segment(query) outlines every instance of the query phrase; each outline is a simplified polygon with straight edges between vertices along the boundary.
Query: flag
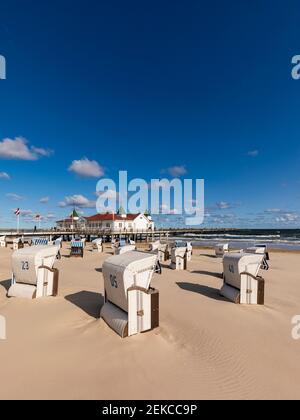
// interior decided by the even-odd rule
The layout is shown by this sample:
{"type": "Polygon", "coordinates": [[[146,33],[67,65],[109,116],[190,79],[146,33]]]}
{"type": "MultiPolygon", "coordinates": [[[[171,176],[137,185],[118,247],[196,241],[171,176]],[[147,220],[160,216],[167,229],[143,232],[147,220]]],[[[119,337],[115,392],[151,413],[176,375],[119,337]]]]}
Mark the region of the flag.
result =
{"type": "Polygon", "coordinates": [[[20,215],[20,210],[21,209],[17,208],[14,213],[17,217],[18,216],[20,215]]]}
{"type": "Polygon", "coordinates": [[[37,220],[39,220],[41,216],[38,214],[35,216],[36,221],[37,220]]]}

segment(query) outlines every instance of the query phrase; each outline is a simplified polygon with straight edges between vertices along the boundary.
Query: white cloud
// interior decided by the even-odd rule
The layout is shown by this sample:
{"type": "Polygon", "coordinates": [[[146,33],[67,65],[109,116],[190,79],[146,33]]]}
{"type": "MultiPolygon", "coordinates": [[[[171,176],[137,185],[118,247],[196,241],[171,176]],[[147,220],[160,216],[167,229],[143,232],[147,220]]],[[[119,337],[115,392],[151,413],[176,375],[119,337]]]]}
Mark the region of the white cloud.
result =
{"type": "Polygon", "coordinates": [[[17,194],[13,193],[8,193],[7,192],[6,197],[14,201],[19,201],[23,199],[23,197],[17,194]]]}
{"type": "Polygon", "coordinates": [[[49,157],[53,152],[49,150],[41,148],[37,148],[33,146],[29,147],[26,139],[22,137],[17,137],[14,139],[6,138],[0,141],[0,158],[5,159],[28,160],[36,160],[42,157],[49,157]]]}
{"type": "Polygon", "coordinates": [[[54,213],[49,213],[45,215],[44,218],[45,220],[49,220],[50,221],[55,219],[56,217],[54,213]]]}
{"type": "Polygon", "coordinates": [[[185,165],[175,165],[177,166],[173,166],[166,169],[164,169],[160,172],[164,173],[166,172],[173,177],[179,177],[185,174],[186,174],[187,171],[185,165]]]}
{"type": "Polygon", "coordinates": [[[99,191],[95,192],[95,194],[97,197],[101,197],[104,193],[106,198],[114,199],[119,197],[119,193],[117,191],[110,189],[103,191],[99,191]]]}
{"type": "Polygon", "coordinates": [[[45,197],[40,198],[39,202],[43,204],[45,204],[49,202],[49,197],[47,196],[45,197]]]}
{"type": "Polygon", "coordinates": [[[257,157],[259,153],[259,151],[257,150],[252,150],[247,152],[247,156],[253,157],[257,157]]]}
{"type": "Polygon", "coordinates": [[[217,208],[222,209],[229,209],[233,207],[232,204],[229,203],[224,201],[221,201],[216,203],[217,208]]]}
{"type": "Polygon", "coordinates": [[[92,161],[86,158],[83,158],[79,160],[73,160],[71,164],[68,169],[76,174],[83,177],[100,177],[104,175],[104,170],[99,164],[97,161],[93,160],[92,161]]]}
{"type": "Polygon", "coordinates": [[[72,207],[91,208],[95,207],[96,205],[95,201],[92,201],[88,199],[84,196],[79,194],[77,194],[70,196],[66,196],[64,200],[60,202],[59,203],[59,207],[72,207]]]}
{"type": "Polygon", "coordinates": [[[28,210],[26,209],[20,209],[20,215],[23,217],[33,216],[33,211],[29,209],[28,210]]]}
{"type": "Polygon", "coordinates": [[[6,180],[10,179],[10,175],[8,173],[4,172],[0,172],[0,179],[8,179],[6,180]]]}
{"type": "Polygon", "coordinates": [[[272,213],[270,214],[274,213],[278,213],[282,212],[282,210],[278,208],[272,208],[265,210],[265,213],[272,213]]]}

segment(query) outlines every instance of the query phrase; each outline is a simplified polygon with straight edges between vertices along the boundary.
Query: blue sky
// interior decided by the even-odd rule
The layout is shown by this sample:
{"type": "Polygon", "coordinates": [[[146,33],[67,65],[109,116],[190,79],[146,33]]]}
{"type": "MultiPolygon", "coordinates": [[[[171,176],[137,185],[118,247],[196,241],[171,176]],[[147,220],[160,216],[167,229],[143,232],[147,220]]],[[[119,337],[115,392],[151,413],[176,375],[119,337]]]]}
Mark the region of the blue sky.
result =
{"type": "MultiPolygon", "coordinates": [[[[130,178],[138,177],[148,180],[173,174],[176,166],[180,176],[205,179],[206,226],[261,227],[298,227],[300,219],[299,128],[300,82],[291,78],[291,58],[300,52],[300,7],[298,1],[155,1],[148,3],[137,1],[55,1],[43,2],[13,0],[0,5],[0,54],[6,57],[7,80],[0,80],[0,226],[15,226],[12,209],[19,207],[23,210],[22,226],[33,226],[32,214],[43,214],[43,225],[67,215],[75,202],[84,214],[93,214],[96,184],[101,175],[116,179],[119,170],[127,170],[130,178]],[[89,176],[89,163],[97,176],[89,176]]],[[[168,226],[172,218],[166,217],[160,220],[168,226]]]]}

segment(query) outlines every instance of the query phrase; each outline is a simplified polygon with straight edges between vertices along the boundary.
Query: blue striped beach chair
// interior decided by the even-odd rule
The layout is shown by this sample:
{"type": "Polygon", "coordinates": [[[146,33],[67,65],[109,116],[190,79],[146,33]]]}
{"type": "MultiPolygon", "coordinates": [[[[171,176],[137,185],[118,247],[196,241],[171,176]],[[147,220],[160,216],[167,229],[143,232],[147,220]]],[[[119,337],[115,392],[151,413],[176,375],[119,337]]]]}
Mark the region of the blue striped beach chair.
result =
{"type": "Polygon", "coordinates": [[[70,256],[81,257],[83,257],[84,243],[81,241],[71,241],[71,249],[70,256]]]}

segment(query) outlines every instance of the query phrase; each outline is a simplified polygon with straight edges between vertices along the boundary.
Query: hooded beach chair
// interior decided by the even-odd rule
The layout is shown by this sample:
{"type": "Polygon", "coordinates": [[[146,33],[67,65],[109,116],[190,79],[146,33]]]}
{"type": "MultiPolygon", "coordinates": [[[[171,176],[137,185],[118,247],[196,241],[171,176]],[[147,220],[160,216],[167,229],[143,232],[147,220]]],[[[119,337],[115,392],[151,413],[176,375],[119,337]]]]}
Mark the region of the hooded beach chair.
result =
{"type": "Polygon", "coordinates": [[[269,269],[269,265],[268,262],[270,259],[268,251],[266,245],[256,245],[258,246],[249,247],[242,251],[242,252],[247,253],[252,253],[257,254],[264,255],[264,258],[262,264],[262,269],[268,270],[269,269]]]}
{"type": "Polygon", "coordinates": [[[187,252],[187,261],[191,261],[192,257],[193,250],[192,243],[193,242],[181,241],[176,241],[175,244],[176,247],[185,247],[187,252]]]}
{"type": "Polygon", "coordinates": [[[166,243],[166,244],[159,243],[158,250],[158,259],[160,263],[168,261],[170,258],[170,248],[169,244],[166,243]]]}
{"type": "Polygon", "coordinates": [[[6,236],[1,236],[0,239],[0,247],[6,247],[7,245],[6,236]]]}
{"type": "Polygon", "coordinates": [[[193,249],[192,242],[188,242],[186,243],[187,253],[187,261],[191,261],[193,252],[193,249]]]}
{"type": "Polygon", "coordinates": [[[187,248],[185,247],[173,247],[171,251],[171,261],[170,268],[177,270],[186,270],[187,268],[187,248]]]}
{"type": "Polygon", "coordinates": [[[31,245],[32,246],[45,246],[49,244],[49,240],[46,238],[32,238],[31,245]]]}
{"type": "Polygon", "coordinates": [[[264,289],[265,283],[263,278],[258,275],[259,271],[263,266],[264,254],[248,253],[227,253],[223,259],[223,278],[224,282],[220,292],[223,296],[235,303],[246,304],[264,304],[264,289]]]}
{"type": "Polygon", "coordinates": [[[133,251],[120,255],[116,255],[109,258],[103,263],[102,270],[104,279],[105,299],[100,315],[110,327],[122,337],[130,336],[137,333],[153,329],[159,325],[159,292],[150,287],[152,277],[157,268],[157,255],[144,252],[133,251]]]}
{"type": "Polygon", "coordinates": [[[134,245],[123,245],[125,246],[121,246],[117,248],[115,248],[114,253],[116,255],[121,255],[128,252],[136,250],[136,246],[134,245]]]}
{"type": "Polygon", "coordinates": [[[103,243],[102,238],[97,238],[93,240],[92,243],[93,250],[99,252],[103,252],[103,243]]]}
{"type": "Polygon", "coordinates": [[[13,250],[17,250],[23,248],[24,248],[24,243],[22,239],[23,238],[16,238],[14,239],[13,240],[13,250]]]}
{"type": "Polygon", "coordinates": [[[152,252],[158,250],[158,249],[160,245],[160,241],[159,240],[154,242],[149,243],[149,248],[148,250],[152,252]]]}
{"type": "Polygon", "coordinates": [[[57,246],[35,246],[17,250],[12,255],[12,277],[11,286],[8,291],[8,297],[38,298],[48,296],[56,296],[58,289],[58,270],[53,267],[58,250],[57,246]]]}
{"type": "Polygon", "coordinates": [[[228,253],[229,251],[229,244],[227,243],[225,244],[217,244],[215,247],[215,253],[216,257],[223,257],[225,253],[228,253]]]}
{"type": "Polygon", "coordinates": [[[72,240],[70,245],[71,249],[70,254],[70,258],[71,256],[76,257],[83,257],[84,255],[84,242],[83,244],[82,240],[72,240]]]}

